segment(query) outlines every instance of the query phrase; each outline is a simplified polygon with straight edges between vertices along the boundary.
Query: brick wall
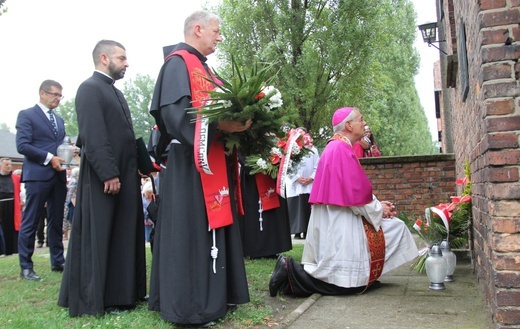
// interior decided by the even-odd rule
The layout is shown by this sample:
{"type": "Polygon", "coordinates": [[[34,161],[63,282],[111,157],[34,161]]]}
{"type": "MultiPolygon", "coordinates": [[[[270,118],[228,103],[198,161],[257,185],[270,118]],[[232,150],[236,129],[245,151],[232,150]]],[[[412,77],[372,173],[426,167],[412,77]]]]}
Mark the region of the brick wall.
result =
{"type": "Polygon", "coordinates": [[[520,328],[520,202],[519,166],[520,162],[519,137],[520,133],[520,53],[520,0],[496,0],[462,1],[446,0],[444,4],[444,18],[441,26],[453,36],[447,45],[448,53],[457,54],[457,40],[460,36],[459,25],[460,20],[465,21],[469,82],[469,91],[466,101],[461,98],[460,69],[457,76],[457,88],[443,88],[444,105],[451,118],[457,174],[460,178],[464,161],[469,161],[471,165],[472,180],[473,230],[473,259],[480,286],[490,307],[496,328],[520,328]]]}
{"type": "Polygon", "coordinates": [[[424,218],[425,208],[449,201],[451,196],[456,195],[455,158],[454,154],[438,154],[432,155],[397,157],[364,158],[360,161],[373,186],[373,193],[381,200],[387,200],[395,203],[398,212],[405,211],[410,217],[411,213],[417,217],[424,218]]]}

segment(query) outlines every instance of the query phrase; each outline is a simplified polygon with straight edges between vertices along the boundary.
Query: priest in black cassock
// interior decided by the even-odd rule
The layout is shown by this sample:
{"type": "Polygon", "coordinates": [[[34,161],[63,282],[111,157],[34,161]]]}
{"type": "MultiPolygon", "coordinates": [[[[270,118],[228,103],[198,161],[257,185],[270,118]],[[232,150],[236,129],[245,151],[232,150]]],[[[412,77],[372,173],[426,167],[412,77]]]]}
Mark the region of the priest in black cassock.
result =
{"type": "Polygon", "coordinates": [[[251,122],[243,123],[231,121],[205,124],[201,121],[193,122],[194,116],[185,109],[202,104],[212,85],[200,75],[210,76],[205,57],[214,52],[217,44],[222,40],[220,34],[220,18],[204,11],[198,11],[187,17],[184,28],[185,43],[179,43],[167,57],[158,77],[152,101],[151,109],[163,138],[168,135],[171,140],[165,172],[161,179],[159,216],[155,233],[151,275],[149,309],[159,312],[163,319],[179,324],[210,326],[218,319],[226,315],[228,309],[249,301],[248,289],[237,217],[233,178],[238,171],[236,159],[225,155],[223,145],[216,137],[217,131],[239,132],[250,128],[251,122]],[[210,175],[200,165],[208,154],[210,175]]]}
{"type": "Polygon", "coordinates": [[[250,175],[251,168],[244,165],[240,174],[241,178],[244,212],[244,216],[240,216],[240,225],[244,256],[254,259],[259,258],[276,258],[278,254],[292,249],[290,225],[286,200],[278,195],[275,191],[276,185],[276,181],[268,175],[258,173],[254,175],[250,175]]]}
{"type": "Polygon", "coordinates": [[[128,65],[125,48],[118,42],[107,40],[101,40],[96,45],[93,52],[95,71],[92,77],[83,82],[78,89],[75,102],[79,129],[78,145],[81,149],[80,173],[78,181],[77,198],[58,304],[69,309],[70,316],[97,315],[135,308],[137,301],[145,299],[146,293],[146,277],[144,231],[142,205],[135,139],[129,109],[122,93],[114,87],[114,81],[123,78],[128,65]]]}

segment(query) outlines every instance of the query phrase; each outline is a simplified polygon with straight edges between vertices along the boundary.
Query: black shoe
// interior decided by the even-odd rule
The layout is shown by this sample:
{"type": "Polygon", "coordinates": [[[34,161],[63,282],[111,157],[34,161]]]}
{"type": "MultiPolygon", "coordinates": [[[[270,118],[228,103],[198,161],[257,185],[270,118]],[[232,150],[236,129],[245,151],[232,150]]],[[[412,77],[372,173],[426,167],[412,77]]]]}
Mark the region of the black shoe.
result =
{"type": "Polygon", "coordinates": [[[227,304],[227,312],[230,313],[234,312],[237,308],[238,307],[237,304],[227,304]]]}
{"type": "Polygon", "coordinates": [[[209,322],[202,324],[199,326],[197,327],[204,328],[208,328],[213,326],[217,324],[216,323],[215,321],[209,321],[209,322]]]}
{"type": "Polygon", "coordinates": [[[113,306],[105,307],[105,314],[115,314],[115,315],[119,314],[123,314],[128,312],[134,309],[136,307],[133,305],[124,305],[120,306],[113,306]]]}
{"type": "Polygon", "coordinates": [[[275,297],[280,290],[283,285],[287,283],[288,279],[286,257],[281,254],[278,258],[269,282],[269,291],[271,297],[275,297]]]}
{"type": "Polygon", "coordinates": [[[295,234],[294,239],[300,240],[304,238],[301,237],[301,233],[297,234],[295,234]]]}
{"type": "Polygon", "coordinates": [[[43,242],[38,242],[37,244],[37,248],[42,248],[43,246],[43,242]]]}
{"type": "Polygon", "coordinates": [[[124,309],[116,307],[108,307],[106,308],[105,309],[105,313],[108,314],[114,314],[114,315],[127,313],[129,311],[128,309],[124,309]]]}
{"type": "Polygon", "coordinates": [[[59,264],[61,265],[56,265],[51,267],[51,270],[54,272],[63,272],[64,268],[64,264],[59,264]]]}
{"type": "Polygon", "coordinates": [[[36,281],[40,280],[40,277],[35,273],[33,269],[23,269],[20,275],[22,279],[36,281]]]}

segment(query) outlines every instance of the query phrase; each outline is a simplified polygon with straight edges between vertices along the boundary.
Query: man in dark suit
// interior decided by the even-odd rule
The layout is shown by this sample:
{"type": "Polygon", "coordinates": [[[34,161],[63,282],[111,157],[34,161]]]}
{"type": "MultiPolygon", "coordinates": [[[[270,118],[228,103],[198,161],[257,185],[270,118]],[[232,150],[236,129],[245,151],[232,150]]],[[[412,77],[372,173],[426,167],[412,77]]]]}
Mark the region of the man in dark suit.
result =
{"type": "Polygon", "coordinates": [[[60,164],[65,160],[57,156],[57,149],[65,137],[65,128],[63,119],[51,111],[58,106],[62,97],[62,87],[58,82],[51,80],[45,80],[39,88],[40,102],[33,107],[19,112],[16,125],[16,143],[18,152],[24,155],[22,175],[22,180],[25,184],[26,194],[26,206],[19,234],[18,248],[22,279],[31,280],[39,280],[40,278],[33,269],[32,257],[35,244],[35,235],[41,213],[44,209],[44,204],[47,203],[48,235],[48,244],[52,271],[63,271],[64,262],[62,236],[64,205],[66,194],[66,173],[60,164]]]}

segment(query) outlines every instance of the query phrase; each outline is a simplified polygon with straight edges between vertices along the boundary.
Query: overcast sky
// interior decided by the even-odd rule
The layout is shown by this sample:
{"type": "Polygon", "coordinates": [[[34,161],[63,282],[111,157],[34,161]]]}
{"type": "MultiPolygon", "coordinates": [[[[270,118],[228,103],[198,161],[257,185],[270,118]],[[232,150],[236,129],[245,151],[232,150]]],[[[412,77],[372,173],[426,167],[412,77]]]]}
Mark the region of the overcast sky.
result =
{"type": "MultiPolygon", "coordinates": [[[[20,110],[32,107],[39,99],[37,90],[44,79],[54,79],[62,84],[65,101],[74,97],[79,84],[91,75],[94,68],[91,53],[96,42],[102,39],[112,39],[120,42],[126,47],[129,65],[125,78],[118,81],[116,85],[119,89],[123,88],[124,81],[135,78],[136,74],[150,75],[155,80],[163,60],[162,46],[173,44],[183,40],[182,31],[184,19],[192,12],[201,8],[206,0],[173,1],[153,0],[138,2],[119,0],[95,0],[83,1],[57,0],[7,0],[5,4],[9,11],[0,17],[1,44],[0,57],[0,123],[6,123],[14,133],[17,114],[20,110]]],[[[427,116],[433,136],[437,136],[433,92],[433,64],[438,58],[438,51],[425,45],[417,29],[416,47],[421,56],[421,70],[416,79],[417,89],[427,116]]],[[[435,9],[435,0],[411,0],[416,7],[418,24],[436,20],[435,9]]],[[[212,0],[213,4],[219,0],[212,0]]]]}

